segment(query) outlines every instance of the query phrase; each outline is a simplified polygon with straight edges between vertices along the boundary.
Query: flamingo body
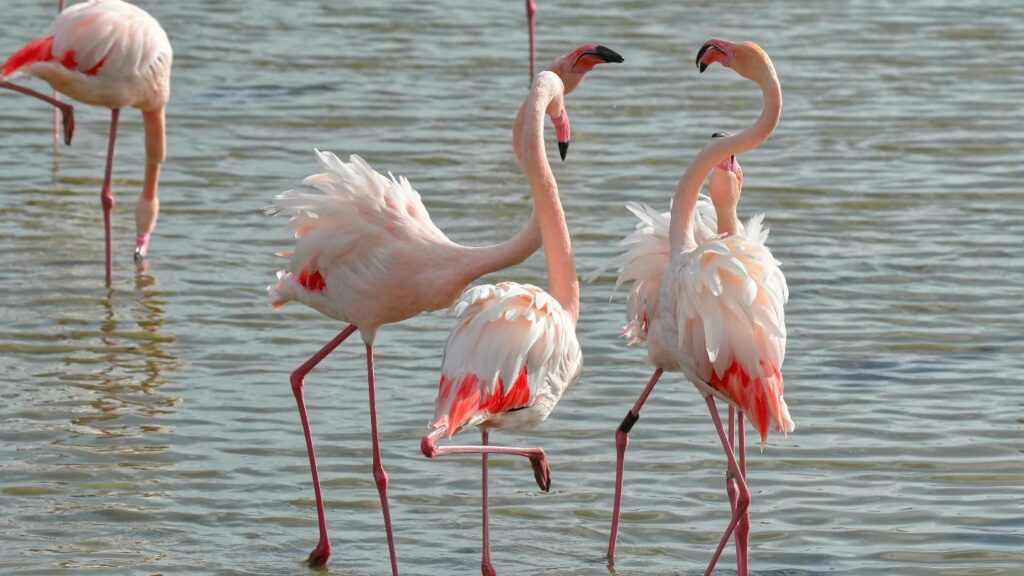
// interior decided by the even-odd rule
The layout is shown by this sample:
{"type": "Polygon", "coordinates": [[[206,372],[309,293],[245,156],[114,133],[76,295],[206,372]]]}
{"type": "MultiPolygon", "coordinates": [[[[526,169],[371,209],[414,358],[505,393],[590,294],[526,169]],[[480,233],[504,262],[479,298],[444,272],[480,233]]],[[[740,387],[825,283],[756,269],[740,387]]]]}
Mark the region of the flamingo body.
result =
{"type": "Polygon", "coordinates": [[[578,378],[582,364],[582,355],[575,331],[575,324],[567,311],[546,291],[533,285],[504,282],[499,284],[476,286],[466,291],[452,309],[458,320],[446,344],[433,427],[446,426],[449,436],[470,425],[521,431],[532,429],[545,420],[565,391],[578,378]]]}
{"type": "Polygon", "coordinates": [[[458,261],[460,247],[452,242],[434,225],[418,193],[404,177],[383,176],[356,154],[346,163],[332,153],[316,151],[317,162],[322,172],[304,179],[304,189],[291,190],[278,196],[267,212],[271,214],[283,212],[292,216],[290,227],[295,230],[296,242],[290,257],[290,272],[279,272],[278,283],[267,288],[271,303],[277,308],[292,300],[297,300],[329,317],[357,325],[364,338],[371,338],[379,326],[408,319],[422,312],[448,308],[469,281],[452,269],[452,263],[458,261]]]}
{"type": "Polygon", "coordinates": [[[699,241],[694,251],[677,253],[670,264],[661,291],[658,315],[662,341],[669,344],[682,371],[704,395],[711,394],[746,413],[764,445],[770,426],[785,434],[795,429],[783,396],[783,381],[780,370],[784,359],[786,339],[784,305],[788,299],[788,288],[778,263],[765,244],[768,233],[762,226],[763,215],[757,215],[732,236],[716,236],[699,241]]]}
{"type": "Polygon", "coordinates": [[[30,42],[10,57],[1,68],[4,78],[19,72],[43,79],[58,91],[84,103],[116,109],[130,106],[144,110],[161,109],[169,99],[172,50],[166,33],[155,19],[142,9],[120,0],[93,0],[72,6],[61,12],[41,37],[30,42]]]}

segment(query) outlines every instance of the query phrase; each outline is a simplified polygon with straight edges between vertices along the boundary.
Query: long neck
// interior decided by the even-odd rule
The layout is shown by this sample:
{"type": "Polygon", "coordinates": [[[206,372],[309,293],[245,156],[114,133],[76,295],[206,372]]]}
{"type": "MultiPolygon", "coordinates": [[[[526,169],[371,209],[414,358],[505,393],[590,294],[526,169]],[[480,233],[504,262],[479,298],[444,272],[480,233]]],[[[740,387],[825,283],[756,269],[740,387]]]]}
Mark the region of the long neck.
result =
{"type": "Polygon", "coordinates": [[[683,250],[688,251],[695,248],[694,233],[694,214],[700,189],[709,174],[720,160],[731,155],[737,155],[755,148],[767,139],[772,133],[777,125],[781,115],[782,105],[781,88],[774,71],[759,82],[764,98],[764,108],[758,120],[751,126],[736,135],[715,139],[701,150],[687,168],[680,181],[674,199],[671,213],[670,236],[673,253],[683,250]]]}
{"type": "MultiPolygon", "coordinates": [[[[536,208],[534,207],[528,220],[517,234],[504,242],[484,247],[471,247],[459,246],[457,259],[466,275],[467,284],[486,274],[521,263],[541,247],[541,235],[536,208]]],[[[521,107],[516,117],[513,129],[513,149],[521,169],[526,172],[522,151],[524,108],[521,107]]]]}
{"type": "Polygon", "coordinates": [[[522,144],[522,167],[532,190],[536,214],[538,218],[552,295],[570,315],[574,325],[578,319],[579,309],[579,285],[568,230],[554,177],[548,162],[543,137],[544,114],[554,100],[561,98],[564,89],[561,81],[555,75],[542,73],[535,82],[533,90],[522,108],[524,136],[522,144]]]}

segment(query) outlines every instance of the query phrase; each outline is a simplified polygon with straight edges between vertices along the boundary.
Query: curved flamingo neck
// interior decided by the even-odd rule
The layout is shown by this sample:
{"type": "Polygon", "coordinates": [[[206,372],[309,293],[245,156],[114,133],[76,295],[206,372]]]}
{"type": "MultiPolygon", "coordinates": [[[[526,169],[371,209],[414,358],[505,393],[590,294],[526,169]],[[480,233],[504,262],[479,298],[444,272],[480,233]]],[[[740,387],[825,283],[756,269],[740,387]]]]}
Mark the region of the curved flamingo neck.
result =
{"type": "Polygon", "coordinates": [[[675,194],[671,212],[670,237],[673,253],[693,250],[696,246],[694,238],[694,215],[700,190],[704,182],[720,160],[731,155],[737,155],[755,148],[763,142],[773,133],[781,117],[782,105],[781,87],[774,71],[759,82],[764,97],[764,109],[756,122],[736,135],[715,139],[701,150],[687,168],[680,181],[675,194]]]}
{"type": "Polygon", "coordinates": [[[521,145],[521,165],[532,190],[536,214],[538,218],[552,295],[570,315],[575,326],[579,313],[579,286],[576,269],[572,253],[570,238],[556,182],[548,161],[543,138],[544,115],[549,108],[561,109],[563,105],[564,85],[556,74],[542,71],[537,77],[529,96],[520,110],[523,115],[523,141],[521,145]]]}
{"type": "MultiPolygon", "coordinates": [[[[541,236],[536,207],[534,207],[528,220],[516,235],[502,243],[481,247],[470,247],[460,246],[457,264],[466,272],[466,285],[486,274],[512,266],[522,262],[535,252],[541,245],[541,236]]],[[[521,107],[515,119],[513,130],[513,148],[518,164],[525,174],[522,146],[524,111],[521,107]]]]}

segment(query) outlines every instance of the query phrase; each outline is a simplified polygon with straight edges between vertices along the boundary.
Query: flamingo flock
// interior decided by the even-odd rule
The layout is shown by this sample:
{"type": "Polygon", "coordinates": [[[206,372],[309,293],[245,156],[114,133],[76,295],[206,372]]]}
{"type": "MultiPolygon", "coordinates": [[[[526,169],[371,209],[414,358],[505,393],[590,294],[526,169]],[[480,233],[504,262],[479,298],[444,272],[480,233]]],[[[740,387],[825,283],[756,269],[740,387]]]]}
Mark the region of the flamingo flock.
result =
{"type": "MultiPolygon", "coordinates": [[[[528,458],[541,491],[551,488],[551,467],[543,447],[493,446],[489,435],[493,430],[527,431],[543,423],[582,372],[583,354],[575,332],[580,315],[580,286],[559,191],[543,139],[545,118],[551,119],[561,159],[565,161],[572,133],[565,99],[597,65],[625,61],[617,52],[599,44],[585,43],[535,74],[535,1],[526,0],[531,88],[513,120],[512,151],[531,191],[534,210],[516,236],[491,246],[473,247],[454,243],[433,223],[417,191],[405,177],[384,176],[354,153],[346,162],[331,152],[314,151],[318,172],[304,179],[301,186],[278,195],[265,213],[287,215],[295,240],[287,268],[266,291],[275,309],[295,300],[346,326],[290,375],[291,386],[303,431],[315,495],[319,540],[307,560],[312,565],[327,564],[332,552],[305,396],[305,377],[326,357],[358,330],[365,347],[373,475],[381,503],[392,575],[400,574],[385,472],[380,451],[373,349],[378,328],[449,307],[456,320],[444,347],[433,415],[419,447],[426,458],[465,454],[481,454],[482,575],[493,575],[488,502],[489,456],[508,455],[528,458]],[[480,277],[518,264],[543,247],[550,288],[512,282],[469,286],[480,277]],[[481,432],[480,445],[443,445],[473,426],[481,432]]],[[[717,62],[757,85],[763,94],[763,111],[755,123],[735,135],[717,134],[686,167],[666,214],[632,201],[626,206],[641,222],[622,242],[625,252],[610,262],[619,274],[617,285],[629,284],[623,337],[645,347],[654,372],[616,431],[615,485],[607,557],[614,561],[623,499],[625,455],[630,433],[657,383],[666,372],[681,372],[703,398],[725,456],[731,516],[705,571],[711,574],[730,539],[735,538],[737,574],[748,574],[750,491],[746,480],[745,429],[748,420],[764,449],[770,430],[787,434],[795,428],[785,400],[782,373],[786,342],[784,307],[789,295],[785,278],[767,246],[763,215],[742,223],[736,215],[744,177],[736,156],[757,148],[771,136],[781,118],[782,92],[771,58],[758,44],[712,38],[701,45],[695,60],[700,73],[717,62]],[[716,400],[728,405],[728,429],[722,424],[716,400]],[[709,196],[699,194],[710,175],[709,196]]],[[[107,286],[112,282],[112,178],[119,114],[125,106],[142,111],[146,150],[145,182],[136,207],[136,260],[146,259],[159,210],[158,184],[165,153],[165,110],[170,94],[171,44],[161,25],[145,11],[121,0],[91,0],[63,9],[45,32],[13,53],[2,65],[1,87],[41,100],[54,107],[64,144],[72,144],[75,108],[58,96],[112,110],[102,196],[107,286]],[[54,89],[52,97],[7,79],[19,74],[42,79],[54,89]]]]}

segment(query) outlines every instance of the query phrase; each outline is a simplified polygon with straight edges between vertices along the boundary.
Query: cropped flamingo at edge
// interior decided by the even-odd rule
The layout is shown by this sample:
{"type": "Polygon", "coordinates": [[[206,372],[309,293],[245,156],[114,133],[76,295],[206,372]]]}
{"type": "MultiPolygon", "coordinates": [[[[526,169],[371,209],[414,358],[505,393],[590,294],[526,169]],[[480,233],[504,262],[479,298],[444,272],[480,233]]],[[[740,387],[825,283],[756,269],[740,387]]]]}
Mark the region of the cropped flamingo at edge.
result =
{"type": "Polygon", "coordinates": [[[19,72],[43,79],[56,90],[78,101],[112,109],[106,166],[101,197],[104,213],[106,268],[106,284],[110,286],[112,275],[112,242],[111,219],[114,200],[111,184],[117,127],[121,108],[129,106],[141,109],[144,123],[147,159],[144,184],[135,211],[137,232],[135,256],[138,261],[147,256],[150,235],[155,226],[159,210],[158,185],[161,166],[165,156],[165,107],[169,97],[172,50],[166,34],[157,21],[144,10],[119,0],[92,0],[69,7],[60,13],[42,37],[31,41],[9,58],[2,67],[3,81],[0,86],[28,94],[51,103],[65,114],[65,142],[70,143],[74,125],[66,104],[6,81],[7,77],[19,72]]]}
{"type": "Polygon", "coordinates": [[[545,420],[567,388],[578,378],[583,359],[575,331],[579,313],[579,286],[568,233],[556,183],[546,156],[542,135],[544,114],[559,115],[563,105],[563,84],[556,75],[543,71],[535,80],[530,95],[520,110],[525,138],[521,144],[524,161],[521,165],[531,187],[539,221],[552,294],[532,285],[506,282],[469,288],[452,308],[458,319],[445,347],[439,389],[432,425],[435,429],[421,440],[421,450],[429,458],[453,454],[482,453],[482,510],[483,550],[481,568],[483,576],[496,575],[490,556],[488,497],[488,454],[503,454],[529,458],[538,484],[546,492],[550,486],[550,472],[544,449],[489,446],[489,430],[497,428],[519,431],[532,429],[545,420]],[[447,434],[449,438],[472,425],[481,429],[481,445],[439,447],[436,441],[447,434]]]}
{"type": "MultiPolygon", "coordinates": [[[[272,304],[277,308],[294,299],[328,316],[350,324],[290,376],[303,428],[315,493],[320,539],[308,560],[313,565],[326,563],[331,553],[313,444],[304,401],[304,376],[358,329],[366,349],[374,477],[381,500],[393,574],[398,573],[387,495],[388,480],[382,464],[379,447],[373,369],[373,345],[378,327],[405,320],[421,313],[448,308],[469,283],[484,274],[522,262],[541,245],[537,209],[517,235],[502,243],[485,247],[467,247],[452,242],[432,222],[418,194],[405,178],[383,177],[356,155],[346,164],[331,153],[316,153],[322,173],[304,179],[306,189],[289,191],[277,197],[267,213],[284,212],[292,216],[290,224],[297,238],[290,262],[291,273],[280,272],[277,284],[267,288],[272,304]]],[[[588,72],[598,64],[623,61],[620,55],[604,47],[587,43],[553,62],[548,69],[563,79],[567,92],[578,86],[588,72]]],[[[569,119],[564,110],[552,117],[563,159],[570,139],[569,119]]],[[[513,145],[519,165],[523,166],[519,122],[513,129],[513,145]]]]}
{"type": "Polygon", "coordinates": [[[764,244],[767,234],[756,216],[743,228],[735,217],[743,175],[734,156],[755,148],[772,134],[781,114],[781,88],[768,55],[753,43],[735,43],[712,38],[701,49],[696,60],[702,73],[713,61],[732,68],[761,87],[766,105],[757,123],[737,135],[719,138],[706,146],[686,169],[674,198],[670,220],[645,206],[630,206],[643,222],[624,243],[632,248],[614,261],[621,265],[619,282],[634,281],[628,300],[626,336],[645,344],[656,371],[616,432],[617,460],[615,501],[608,552],[609,560],[614,560],[622,491],[624,457],[630,431],[639,418],[639,412],[664,371],[682,371],[704,396],[729,461],[727,487],[734,514],[705,573],[710,575],[732,532],[737,529],[737,562],[740,575],[746,575],[749,493],[745,480],[743,416],[746,412],[760,435],[762,448],[771,424],[784,433],[795,429],[784,400],[781,372],[786,339],[783,305],[788,298],[788,289],[778,265],[764,244]],[[729,437],[724,433],[713,398],[718,397],[730,405],[729,437]],[[712,205],[698,197],[702,183],[718,165],[712,180],[712,205]],[[739,409],[739,464],[735,454],[733,409],[739,409]]]}

